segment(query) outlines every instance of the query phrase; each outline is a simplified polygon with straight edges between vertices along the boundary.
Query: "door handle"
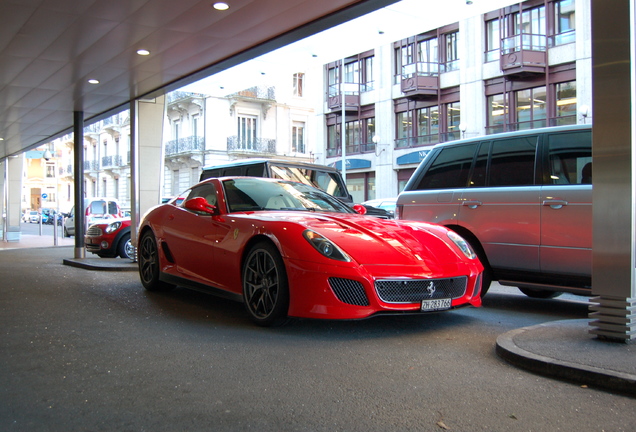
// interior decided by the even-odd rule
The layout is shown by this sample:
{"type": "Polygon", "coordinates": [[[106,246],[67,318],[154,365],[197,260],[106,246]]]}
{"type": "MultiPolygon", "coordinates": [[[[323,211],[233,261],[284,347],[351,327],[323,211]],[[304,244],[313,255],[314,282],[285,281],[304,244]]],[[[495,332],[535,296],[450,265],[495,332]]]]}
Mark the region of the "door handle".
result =
{"type": "Polygon", "coordinates": [[[547,199],[542,202],[543,207],[544,206],[549,206],[554,209],[559,209],[563,207],[564,206],[568,205],[568,202],[564,200],[556,199],[547,199]]]}
{"type": "Polygon", "coordinates": [[[482,202],[477,200],[467,200],[462,202],[462,205],[465,206],[470,207],[468,208],[474,209],[482,205],[482,202]]]}

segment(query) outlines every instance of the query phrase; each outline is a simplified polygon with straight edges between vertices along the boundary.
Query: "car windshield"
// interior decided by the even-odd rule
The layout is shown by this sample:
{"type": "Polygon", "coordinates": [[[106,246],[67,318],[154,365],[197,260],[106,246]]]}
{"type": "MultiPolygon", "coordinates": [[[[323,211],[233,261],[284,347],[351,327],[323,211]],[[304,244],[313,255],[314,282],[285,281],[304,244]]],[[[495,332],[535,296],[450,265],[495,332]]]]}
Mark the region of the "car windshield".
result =
{"type": "Polygon", "coordinates": [[[224,180],[223,185],[226,198],[230,212],[264,210],[320,211],[354,213],[352,209],[333,197],[319,190],[301,183],[284,181],[276,182],[253,178],[239,178],[241,179],[224,180]]]}

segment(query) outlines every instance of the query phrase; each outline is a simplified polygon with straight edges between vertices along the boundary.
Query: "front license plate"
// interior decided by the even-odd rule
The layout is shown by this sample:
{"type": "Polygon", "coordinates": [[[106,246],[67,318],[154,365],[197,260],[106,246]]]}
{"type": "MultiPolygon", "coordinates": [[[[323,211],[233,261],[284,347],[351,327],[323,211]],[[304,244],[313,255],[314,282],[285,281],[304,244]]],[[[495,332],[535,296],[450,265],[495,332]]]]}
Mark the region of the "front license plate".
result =
{"type": "Polygon", "coordinates": [[[451,298],[444,298],[442,299],[422,300],[421,311],[436,311],[450,309],[451,307],[451,298]]]}

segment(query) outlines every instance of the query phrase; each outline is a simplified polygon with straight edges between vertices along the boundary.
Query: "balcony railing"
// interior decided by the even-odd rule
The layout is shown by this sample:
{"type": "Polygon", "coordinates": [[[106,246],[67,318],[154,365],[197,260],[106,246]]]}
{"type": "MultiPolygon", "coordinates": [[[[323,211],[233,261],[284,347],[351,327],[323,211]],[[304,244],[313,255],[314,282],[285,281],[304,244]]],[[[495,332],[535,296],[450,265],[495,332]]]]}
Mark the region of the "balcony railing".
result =
{"type": "Polygon", "coordinates": [[[235,153],[247,152],[248,153],[257,153],[276,154],[276,139],[268,139],[258,138],[251,140],[239,140],[238,136],[232,136],[227,138],[227,151],[235,153]]]}
{"type": "MultiPolygon", "coordinates": [[[[360,106],[360,101],[361,83],[348,83],[346,82],[341,84],[339,83],[329,85],[328,90],[328,108],[331,110],[335,110],[342,109],[342,96],[344,91],[344,96],[345,110],[357,110],[360,106]]],[[[366,85],[362,85],[365,90],[366,90],[366,85]]]]}
{"type": "Polygon", "coordinates": [[[119,155],[113,155],[111,156],[106,156],[102,157],[102,168],[109,168],[118,167],[122,166],[122,157],[119,155]]]}
{"type": "Polygon", "coordinates": [[[401,86],[401,90],[408,98],[415,99],[425,98],[437,95],[440,86],[439,81],[440,65],[436,62],[417,62],[402,66],[401,86]]]}
{"type": "MultiPolygon", "coordinates": [[[[365,144],[355,144],[351,145],[347,144],[346,149],[346,155],[357,154],[362,154],[367,153],[374,152],[376,148],[376,143],[367,143],[365,144]]],[[[327,157],[341,156],[342,152],[342,146],[338,146],[336,147],[332,147],[327,149],[327,157]]]]}
{"type": "Polygon", "coordinates": [[[99,171],[100,168],[99,165],[98,161],[84,161],[84,171],[99,171]]]}
{"type": "Polygon", "coordinates": [[[190,136],[176,140],[168,141],[165,145],[165,152],[166,156],[170,155],[186,153],[199,152],[204,150],[204,144],[205,140],[204,137],[196,136],[190,136]]]}
{"type": "Polygon", "coordinates": [[[547,39],[545,35],[523,33],[503,38],[501,44],[501,55],[500,59],[501,69],[506,75],[515,75],[519,76],[530,75],[540,73],[545,73],[547,61],[547,55],[546,51],[547,39]]]}
{"type": "Polygon", "coordinates": [[[255,86],[240,91],[227,96],[230,97],[235,97],[252,99],[267,100],[275,100],[275,87],[259,86],[255,86]]]}
{"type": "Polygon", "coordinates": [[[395,140],[395,148],[398,149],[417,147],[436,144],[440,142],[440,134],[433,134],[429,135],[413,137],[399,138],[395,140]]]}

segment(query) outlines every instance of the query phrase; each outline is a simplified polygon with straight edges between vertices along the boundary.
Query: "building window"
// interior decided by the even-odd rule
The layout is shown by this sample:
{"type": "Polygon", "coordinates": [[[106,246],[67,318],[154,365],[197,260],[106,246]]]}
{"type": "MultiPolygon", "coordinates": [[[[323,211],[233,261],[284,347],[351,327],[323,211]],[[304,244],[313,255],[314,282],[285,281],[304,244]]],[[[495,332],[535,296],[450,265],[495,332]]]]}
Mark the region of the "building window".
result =
{"type": "Polygon", "coordinates": [[[340,155],[341,153],[340,123],[335,124],[327,126],[327,157],[334,157],[340,155]]]}
{"type": "Polygon", "coordinates": [[[193,115],[192,118],[192,136],[194,137],[198,137],[199,135],[199,126],[200,116],[198,115],[193,115]]]}
{"type": "Polygon", "coordinates": [[[347,174],[347,188],[352,197],[353,201],[357,203],[360,203],[368,200],[375,199],[375,172],[369,172],[365,173],[347,174]]]}
{"type": "Polygon", "coordinates": [[[173,170],[172,172],[171,193],[172,196],[176,196],[180,193],[179,186],[179,170],[173,170]]]}
{"type": "Polygon", "coordinates": [[[503,132],[506,130],[506,121],[508,110],[508,106],[504,96],[504,94],[496,94],[487,97],[487,111],[488,115],[487,122],[487,133],[491,134],[503,132]]]}
{"type": "Polygon", "coordinates": [[[439,106],[424,107],[396,113],[396,148],[404,148],[431,145],[440,142],[440,115],[439,106]]]}
{"type": "Polygon", "coordinates": [[[173,139],[176,141],[178,141],[180,137],[180,122],[178,121],[174,121],[173,124],[173,139]]]}
{"type": "Polygon", "coordinates": [[[500,57],[500,46],[501,44],[500,23],[499,19],[494,19],[486,22],[486,46],[485,61],[488,62],[498,60],[500,57]]]}
{"type": "Polygon", "coordinates": [[[292,129],[292,152],[301,153],[306,153],[305,146],[305,122],[294,122],[292,129]]]}
{"type": "Polygon", "coordinates": [[[457,70],[459,66],[458,47],[459,31],[454,32],[443,35],[444,41],[445,41],[443,53],[443,71],[446,72],[457,70]]]}
{"type": "Polygon", "coordinates": [[[108,196],[107,187],[107,179],[105,176],[102,180],[102,195],[104,196],[108,196]]]}
{"type": "Polygon", "coordinates": [[[251,150],[256,150],[256,136],[257,118],[252,116],[238,116],[238,146],[240,149],[251,150]]]}
{"type": "Polygon", "coordinates": [[[445,105],[446,113],[446,130],[445,137],[444,141],[448,141],[457,140],[461,138],[461,132],[459,126],[461,122],[461,115],[460,102],[453,102],[445,105]]]}
{"type": "Polygon", "coordinates": [[[305,74],[303,73],[295,73],[293,76],[293,96],[298,97],[303,97],[303,89],[305,74]]]}
{"type": "Polygon", "coordinates": [[[566,44],[575,42],[576,35],[575,30],[575,0],[559,0],[554,2],[554,36],[550,39],[551,43],[551,46],[566,44]]]}
{"type": "Polygon", "coordinates": [[[374,57],[372,56],[362,58],[361,63],[362,68],[361,71],[361,80],[362,86],[361,91],[370,91],[374,89],[373,61],[374,57]]]}
{"type": "Polygon", "coordinates": [[[45,167],[45,174],[46,178],[54,178],[56,177],[55,172],[55,165],[53,164],[46,164],[45,167]]]}
{"type": "Polygon", "coordinates": [[[557,125],[563,125],[576,124],[577,120],[577,103],[576,84],[575,80],[570,82],[560,83],[555,84],[556,106],[556,118],[554,123],[557,125]]]}
{"type": "Polygon", "coordinates": [[[113,179],[114,193],[114,197],[117,199],[119,199],[119,178],[117,177],[113,179]]]}
{"type": "Polygon", "coordinates": [[[515,92],[516,112],[516,130],[531,129],[545,127],[547,115],[546,108],[546,86],[522,90],[515,92]]]}
{"type": "Polygon", "coordinates": [[[502,51],[507,54],[522,50],[541,51],[546,51],[546,25],[545,6],[538,7],[526,10],[520,13],[516,12],[505,17],[503,32],[507,36],[502,40],[503,47],[502,51]]]}

